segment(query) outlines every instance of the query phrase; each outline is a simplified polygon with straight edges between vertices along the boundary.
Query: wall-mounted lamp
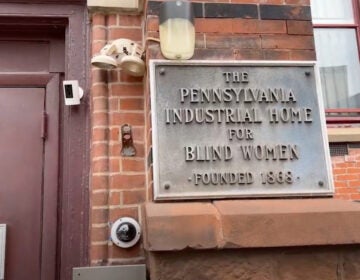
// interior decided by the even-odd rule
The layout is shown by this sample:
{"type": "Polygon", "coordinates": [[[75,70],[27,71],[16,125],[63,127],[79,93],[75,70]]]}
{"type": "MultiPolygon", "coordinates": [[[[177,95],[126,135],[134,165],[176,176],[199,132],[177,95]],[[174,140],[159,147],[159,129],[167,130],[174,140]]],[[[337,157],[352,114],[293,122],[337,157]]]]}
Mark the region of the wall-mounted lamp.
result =
{"type": "Polygon", "coordinates": [[[168,1],[162,3],[160,7],[160,23],[159,30],[161,51],[164,56],[169,59],[189,59],[193,56],[195,47],[195,38],[194,15],[193,7],[191,2],[177,1],[168,1]]]}
{"type": "Polygon", "coordinates": [[[143,76],[145,69],[145,64],[142,57],[144,51],[142,47],[138,44],[128,39],[118,39],[109,44],[108,44],[101,49],[100,54],[94,56],[91,60],[91,64],[94,66],[105,69],[113,69],[119,67],[123,70],[130,75],[135,76],[143,76]]]}

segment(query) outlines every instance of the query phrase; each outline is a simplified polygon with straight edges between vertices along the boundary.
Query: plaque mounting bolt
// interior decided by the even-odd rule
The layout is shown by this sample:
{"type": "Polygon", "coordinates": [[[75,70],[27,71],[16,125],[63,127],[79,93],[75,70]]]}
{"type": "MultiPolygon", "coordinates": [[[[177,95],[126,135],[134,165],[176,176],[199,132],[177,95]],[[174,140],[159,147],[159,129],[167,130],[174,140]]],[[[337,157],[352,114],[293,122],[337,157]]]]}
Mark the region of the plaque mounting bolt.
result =
{"type": "Polygon", "coordinates": [[[160,68],[159,73],[161,75],[165,75],[165,69],[164,68],[160,68]]]}
{"type": "Polygon", "coordinates": [[[324,182],[323,181],[319,181],[318,184],[321,188],[322,187],[324,186],[324,182]]]}
{"type": "Polygon", "coordinates": [[[165,183],[167,184],[164,184],[164,189],[167,190],[171,188],[169,187],[171,187],[169,183],[165,183]]]}
{"type": "Polygon", "coordinates": [[[305,71],[305,76],[307,76],[307,77],[311,75],[311,72],[309,71],[305,71]]]}

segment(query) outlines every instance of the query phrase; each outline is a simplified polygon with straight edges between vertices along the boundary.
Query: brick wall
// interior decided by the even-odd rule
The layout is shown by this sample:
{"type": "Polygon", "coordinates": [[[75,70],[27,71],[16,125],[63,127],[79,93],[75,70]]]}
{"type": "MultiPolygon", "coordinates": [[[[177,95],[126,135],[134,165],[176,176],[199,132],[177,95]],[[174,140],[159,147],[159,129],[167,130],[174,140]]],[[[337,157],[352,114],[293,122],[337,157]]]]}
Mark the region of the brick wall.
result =
{"type": "Polygon", "coordinates": [[[335,197],[340,199],[353,200],[360,200],[360,149],[356,148],[350,148],[347,155],[340,156],[336,156],[332,157],[332,164],[334,180],[335,188],[335,197]]]}
{"type": "MultiPolygon", "coordinates": [[[[120,70],[107,71],[92,67],[92,85],[91,89],[92,101],[91,105],[92,123],[91,166],[91,233],[90,256],[92,265],[101,265],[123,263],[143,262],[144,258],[141,243],[130,249],[120,249],[109,242],[109,225],[121,216],[129,216],[141,221],[140,206],[146,199],[145,186],[144,115],[143,78],[136,78],[126,75],[120,70]],[[120,131],[122,124],[131,124],[136,153],[135,157],[121,157],[121,135],[120,131]]],[[[121,38],[127,38],[142,43],[143,23],[141,16],[127,16],[115,14],[107,15],[97,13],[92,15],[92,55],[96,54],[109,41],[121,38]]]]}
{"type": "MultiPolygon", "coordinates": [[[[109,224],[121,216],[130,216],[142,222],[143,218],[140,209],[143,202],[152,200],[151,138],[151,121],[149,83],[148,78],[134,78],[126,75],[119,70],[108,71],[92,68],[91,106],[92,122],[91,167],[91,232],[90,256],[92,265],[100,265],[145,262],[143,247],[140,243],[132,249],[118,249],[109,240],[109,224]],[[120,156],[121,146],[120,128],[125,122],[132,126],[135,145],[137,152],[135,157],[125,158],[120,156]]],[[[196,14],[196,47],[194,59],[224,60],[315,60],[315,54],[309,0],[241,0],[219,1],[210,0],[194,2],[196,14]]],[[[158,37],[158,17],[160,1],[147,1],[144,16],[128,16],[117,14],[106,15],[101,13],[92,14],[92,55],[97,54],[107,41],[123,38],[131,39],[140,43],[147,37],[158,37]]],[[[337,189],[337,197],[347,199],[359,199],[359,191],[357,185],[360,181],[360,175],[356,174],[360,159],[360,150],[352,149],[349,156],[333,157],[334,176],[337,189]]],[[[146,61],[152,58],[162,58],[158,43],[147,41],[146,61]]]]}
{"type": "MultiPolygon", "coordinates": [[[[282,0],[234,0],[230,1],[204,1],[195,3],[196,52],[193,59],[224,59],[247,60],[315,60],[315,54],[309,0],[288,1],[282,0]],[[213,3],[215,2],[228,2],[226,3],[213,3]]],[[[158,37],[158,25],[159,1],[148,1],[147,18],[147,36],[158,37]]],[[[152,49],[151,57],[161,57],[156,44],[152,49]]]]}

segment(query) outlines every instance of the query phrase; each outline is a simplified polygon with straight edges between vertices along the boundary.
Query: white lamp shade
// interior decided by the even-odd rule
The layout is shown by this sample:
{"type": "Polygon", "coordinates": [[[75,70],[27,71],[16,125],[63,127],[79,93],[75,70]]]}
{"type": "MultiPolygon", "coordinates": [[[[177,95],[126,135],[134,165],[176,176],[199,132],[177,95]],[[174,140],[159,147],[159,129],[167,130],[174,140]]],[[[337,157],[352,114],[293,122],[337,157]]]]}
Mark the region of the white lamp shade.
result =
{"type": "Polygon", "coordinates": [[[161,51],[164,57],[170,59],[189,59],[193,56],[195,47],[195,38],[194,15],[192,4],[190,2],[178,1],[168,1],[161,4],[160,13],[160,23],[159,30],[161,51]]]}

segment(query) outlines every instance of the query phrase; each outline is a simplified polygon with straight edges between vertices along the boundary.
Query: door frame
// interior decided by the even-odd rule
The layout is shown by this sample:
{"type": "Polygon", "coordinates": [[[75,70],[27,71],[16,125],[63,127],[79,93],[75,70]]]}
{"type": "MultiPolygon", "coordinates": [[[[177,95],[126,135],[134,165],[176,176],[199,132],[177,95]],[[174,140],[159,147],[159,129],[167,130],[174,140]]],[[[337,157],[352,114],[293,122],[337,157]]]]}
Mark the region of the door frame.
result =
{"type": "MultiPolygon", "coordinates": [[[[52,95],[57,96],[58,101],[49,99],[47,106],[58,106],[58,117],[48,119],[49,136],[47,141],[58,147],[56,155],[50,152],[45,159],[57,157],[59,166],[57,173],[53,171],[49,172],[50,176],[57,176],[59,183],[57,201],[43,206],[47,209],[59,204],[57,215],[58,224],[47,227],[46,232],[57,232],[57,279],[68,280],[72,279],[72,267],[89,265],[88,247],[89,233],[89,157],[90,129],[88,71],[89,67],[89,24],[86,6],[82,5],[60,4],[18,4],[0,3],[0,22],[9,18],[19,18],[22,25],[28,19],[41,18],[41,25],[52,27],[57,24],[58,20],[65,20],[66,24],[65,45],[65,64],[64,79],[78,80],[80,85],[84,88],[84,96],[80,106],[63,106],[63,99],[59,85],[62,77],[60,73],[24,73],[17,75],[13,73],[0,73],[0,84],[16,85],[43,86],[47,91],[57,93],[52,95]],[[55,122],[60,128],[58,142],[51,138],[51,128],[55,126],[55,122]]],[[[53,242],[50,237],[49,240],[44,240],[44,246],[52,246],[53,242]]],[[[48,182],[47,174],[44,178],[44,183],[48,182]]],[[[49,256],[49,262],[55,256],[49,256]]],[[[50,217],[44,217],[45,220],[50,217]]]]}

